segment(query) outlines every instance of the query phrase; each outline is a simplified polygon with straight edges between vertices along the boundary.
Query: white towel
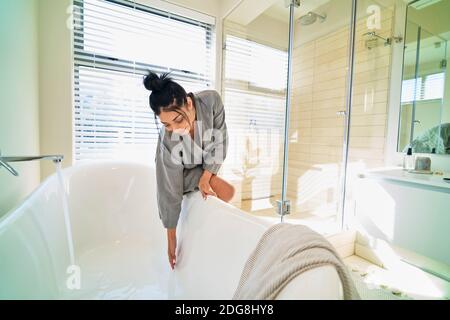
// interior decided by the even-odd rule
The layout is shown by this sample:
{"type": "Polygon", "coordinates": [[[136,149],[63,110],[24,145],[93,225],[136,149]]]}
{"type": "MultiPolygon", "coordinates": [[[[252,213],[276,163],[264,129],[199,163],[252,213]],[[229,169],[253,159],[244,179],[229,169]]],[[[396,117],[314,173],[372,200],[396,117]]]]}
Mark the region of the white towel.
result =
{"type": "Polygon", "coordinates": [[[345,300],[356,300],[360,299],[350,274],[340,257],[330,243],[321,235],[305,226],[285,223],[280,223],[270,227],[262,236],[255,249],[247,260],[237,288],[232,300],[243,299],[270,300],[275,299],[279,292],[296,276],[310,269],[326,265],[331,265],[335,267],[342,282],[345,300]]]}

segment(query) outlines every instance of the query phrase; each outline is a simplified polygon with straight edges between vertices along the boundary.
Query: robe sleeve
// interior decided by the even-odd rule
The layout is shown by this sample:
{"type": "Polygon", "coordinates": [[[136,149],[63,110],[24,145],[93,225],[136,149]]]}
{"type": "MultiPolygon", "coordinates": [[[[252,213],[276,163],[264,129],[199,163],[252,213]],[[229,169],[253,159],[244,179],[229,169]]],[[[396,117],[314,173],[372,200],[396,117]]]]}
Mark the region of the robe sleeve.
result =
{"type": "Polygon", "coordinates": [[[213,91],[213,126],[212,135],[205,144],[204,148],[203,165],[203,169],[215,174],[217,174],[226,157],[228,146],[228,134],[225,119],[225,112],[222,100],[219,94],[215,91],[213,91]]]}
{"type": "Polygon", "coordinates": [[[155,156],[156,168],[157,194],[157,199],[159,215],[165,228],[176,228],[180,214],[183,195],[183,171],[184,167],[182,163],[173,158],[169,150],[159,141],[155,156]]]}

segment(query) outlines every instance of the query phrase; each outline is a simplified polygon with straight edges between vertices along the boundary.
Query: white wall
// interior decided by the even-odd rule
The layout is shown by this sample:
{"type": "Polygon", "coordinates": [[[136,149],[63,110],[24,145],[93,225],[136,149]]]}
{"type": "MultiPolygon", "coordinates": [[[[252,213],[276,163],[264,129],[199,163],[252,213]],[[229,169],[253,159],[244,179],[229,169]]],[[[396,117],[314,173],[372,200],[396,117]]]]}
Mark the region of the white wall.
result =
{"type": "Polygon", "coordinates": [[[268,45],[279,49],[283,49],[287,51],[289,42],[289,26],[288,21],[284,22],[274,19],[269,16],[262,14],[255,19],[247,25],[246,33],[252,38],[259,40],[260,43],[264,43],[268,45]]]}
{"type": "MultiPolygon", "coordinates": [[[[1,0],[0,5],[0,39],[1,43],[0,58],[0,148],[4,156],[13,155],[33,155],[39,153],[38,79],[38,35],[37,31],[38,21],[38,0],[1,0]]],[[[16,178],[4,169],[0,167],[0,217],[19,203],[39,184],[39,162],[16,163],[12,166],[19,172],[20,176],[16,178]]]]}
{"type": "Polygon", "coordinates": [[[224,18],[231,12],[241,4],[243,0],[218,0],[220,4],[220,18],[224,18]]]}
{"type": "MultiPolygon", "coordinates": [[[[40,150],[42,154],[64,154],[63,167],[71,166],[72,162],[72,84],[73,80],[72,73],[73,68],[72,47],[72,32],[67,26],[67,22],[70,17],[69,11],[71,0],[39,0],[39,60],[40,72],[39,76],[40,92],[40,150]]],[[[55,171],[54,163],[47,161],[41,163],[41,179],[44,179],[55,171]]]]}

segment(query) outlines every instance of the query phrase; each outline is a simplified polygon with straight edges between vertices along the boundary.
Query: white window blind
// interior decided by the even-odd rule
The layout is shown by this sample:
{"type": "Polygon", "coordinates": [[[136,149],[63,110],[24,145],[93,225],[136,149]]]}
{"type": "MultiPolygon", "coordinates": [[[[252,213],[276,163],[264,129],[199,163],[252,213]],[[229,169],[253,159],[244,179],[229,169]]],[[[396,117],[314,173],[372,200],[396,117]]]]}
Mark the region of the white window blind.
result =
{"type": "Polygon", "coordinates": [[[281,175],[280,156],[282,151],[287,73],[287,52],[227,33],[225,42],[224,93],[224,101],[226,108],[227,125],[231,133],[228,153],[224,166],[224,174],[240,177],[245,183],[251,181],[253,186],[243,187],[241,198],[246,199],[258,199],[271,197],[282,184],[274,179],[275,174],[281,175]]]}
{"type": "Polygon", "coordinates": [[[148,97],[150,92],[145,89],[142,83],[148,69],[157,72],[171,72],[171,76],[190,93],[213,87],[214,59],[214,50],[213,25],[125,0],[74,0],[74,146],[75,160],[96,159],[128,159],[147,162],[153,162],[158,133],[154,115],[149,106],[148,97]]]}
{"type": "Polygon", "coordinates": [[[287,77],[287,52],[264,45],[260,44],[256,42],[230,35],[228,35],[226,42],[227,65],[226,72],[226,78],[227,82],[240,81],[246,82],[250,85],[269,90],[274,90],[280,93],[284,91],[286,87],[287,77]]]}
{"type": "Polygon", "coordinates": [[[402,89],[402,95],[401,99],[402,103],[409,103],[415,100],[420,100],[420,94],[421,82],[422,78],[418,77],[420,78],[414,79],[403,80],[402,89]]]}
{"type": "Polygon", "coordinates": [[[410,103],[414,101],[421,101],[428,100],[443,99],[444,93],[445,73],[436,73],[413,79],[404,80],[402,86],[402,92],[401,103],[410,103]]]}
{"type": "Polygon", "coordinates": [[[423,90],[423,100],[443,99],[444,93],[444,91],[445,73],[438,73],[436,74],[426,75],[423,90]]]}

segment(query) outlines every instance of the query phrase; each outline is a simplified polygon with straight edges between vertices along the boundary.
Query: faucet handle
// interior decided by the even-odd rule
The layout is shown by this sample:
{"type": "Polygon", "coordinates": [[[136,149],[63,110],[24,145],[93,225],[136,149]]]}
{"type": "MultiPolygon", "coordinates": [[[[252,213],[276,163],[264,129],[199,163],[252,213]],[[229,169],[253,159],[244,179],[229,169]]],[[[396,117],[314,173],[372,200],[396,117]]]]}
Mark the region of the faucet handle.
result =
{"type": "Polygon", "coordinates": [[[1,155],[1,149],[0,151],[0,167],[4,167],[6,169],[12,174],[15,176],[19,176],[19,173],[5,161],[2,160],[1,155]]]}

